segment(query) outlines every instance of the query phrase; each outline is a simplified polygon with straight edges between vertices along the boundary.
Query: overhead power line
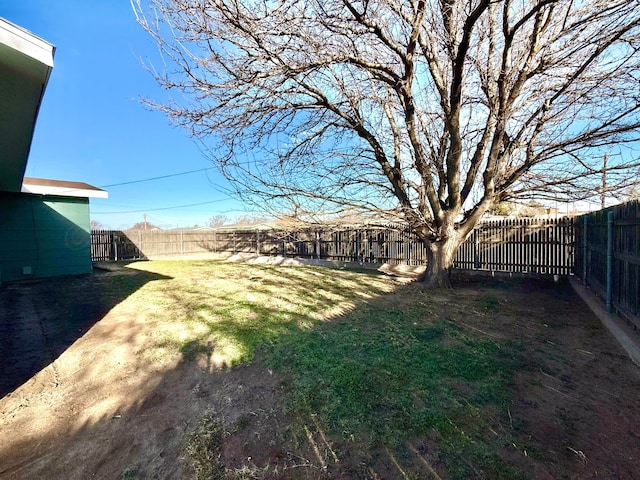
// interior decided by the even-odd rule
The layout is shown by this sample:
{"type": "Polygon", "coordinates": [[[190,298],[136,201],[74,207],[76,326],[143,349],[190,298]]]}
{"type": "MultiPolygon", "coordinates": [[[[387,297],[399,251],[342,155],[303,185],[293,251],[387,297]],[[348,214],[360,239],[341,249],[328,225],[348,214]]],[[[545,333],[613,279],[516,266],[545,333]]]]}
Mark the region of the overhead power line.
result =
{"type": "Polygon", "coordinates": [[[182,205],[167,207],[147,209],[126,211],[120,211],[102,212],[94,211],[93,213],[98,215],[115,214],[140,213],[158,211],[167,210],[197,206],[223,202],[228,201],[228,199],[220,199],[211,201],[182,205]]]}
{"type": "Polygon", "coordinates": [[[206,168],[182,172],[154,177],[123,182],[113,184],[105,185],[100,186],[99,188],[108,188],[117,186],[126,185],[145,182],[174,177],[211,170],[216,167],[208,167],[206,168]]]}

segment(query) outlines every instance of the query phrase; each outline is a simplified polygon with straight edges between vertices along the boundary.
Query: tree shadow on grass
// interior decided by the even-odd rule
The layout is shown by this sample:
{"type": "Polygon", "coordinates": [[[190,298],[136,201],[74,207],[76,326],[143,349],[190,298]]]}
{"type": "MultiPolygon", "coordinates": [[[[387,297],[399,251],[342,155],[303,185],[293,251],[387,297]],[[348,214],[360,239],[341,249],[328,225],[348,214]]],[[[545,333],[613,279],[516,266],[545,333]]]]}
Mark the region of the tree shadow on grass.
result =
{"type": "Polygon", "coordinates": [[[93,274],[49,278],[40,280],[10,283],[0,288],[0,398],[10,393],[54,361],[78,339],[103,318],[111,309],[149,282],[170,278],[156,273],[129,271],[121,265],[111,271],[95,270],[93,274]]]}

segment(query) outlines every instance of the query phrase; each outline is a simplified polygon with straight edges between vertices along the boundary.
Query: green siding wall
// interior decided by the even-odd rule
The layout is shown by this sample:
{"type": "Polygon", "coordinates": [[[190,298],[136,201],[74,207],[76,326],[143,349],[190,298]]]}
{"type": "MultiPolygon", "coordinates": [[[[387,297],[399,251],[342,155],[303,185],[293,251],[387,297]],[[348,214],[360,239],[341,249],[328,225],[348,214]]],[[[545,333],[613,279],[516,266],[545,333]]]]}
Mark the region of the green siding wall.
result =
{"type": "Polygon", "coordinates": [[[0,192],[0,281],[9,281],[23,279],[87,273],[91,271],[89,201],[85,198],[62,197],[7,193],[0,192]],[[31,267],[32,274],[23,274],[23,267],[31,267]]]}

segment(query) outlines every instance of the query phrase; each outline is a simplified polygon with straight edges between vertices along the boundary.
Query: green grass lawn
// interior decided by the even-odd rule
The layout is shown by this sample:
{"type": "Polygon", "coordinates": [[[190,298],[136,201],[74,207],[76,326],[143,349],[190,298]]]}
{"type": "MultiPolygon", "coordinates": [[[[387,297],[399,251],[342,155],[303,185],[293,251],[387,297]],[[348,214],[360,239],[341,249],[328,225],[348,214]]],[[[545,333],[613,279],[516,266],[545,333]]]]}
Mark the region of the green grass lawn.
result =
{"type": "Polygon", "coordinates": [[[204,355],[216,366],[227,367],[255,359],[281,373],[287,384],[286,412],[300,424],[291,426],[292,435],[304,436],[304,423],[312,417],[314,424],[351,455],[374,464],[383,451],[386,461],[398,462],[405,478],[420,478],[424,468],[415,461],[447,471],[449,478],[485,477],[490,478],[518,478],[522,473],[504,462],[497,451],[511,442],[509,431],[495,432],[507,421],[509,386],[516,370],[521,367],[518,342],[503,340],[462,326],[456,319],[472,312],[489,316],[498,304],[495,296],[458,296],[453,292],[422,292],[419,288],[379,274],[307,267],[280,267],[245,265],[206,261],[155,261],[132,263],[131,268],[170,277],[170,281],[150,282],[128,299],[137,303],[141,314],[148,317],[153,337],[153,345],[141,353],[153,361],[168,362],[177,358],[190,361],[204,355]]]}
{"type": "Polygon", "coordinates": [[[437,460],[445,463],[452,478],[469,478],[472,465],[496,478],[517,478],[517,472],[505,465],[493,451],[492,439],[487,436],[493,418],[507,411],[508,386],[517,363],[510,348],[492,341],[475,338],[447,319],[425,322],[415,310],[405,311],[377,306],[361,308],[345,322],[329,326],[323,326],[305,335],[293,334],[274,345],[271,361],[276,367],[286,371],[293,384],[289,408],[307,415],[316,415],[329,432],[338,433],[365,457],[372,451],[387,447],[401,457],[411,457],[412,442],[431,435],[438,446],[437,460]]]}
{"type": "Polygon", "coordinates": [[[230,366],[252,359],[257,349],[295,332],[309,332],[319,324],[345,314],[362,302],[392,291],[397,287],[397,283],[385,276],[318,268],[278,267],[238,264],[210,261],[154,261],[131,264],[127,267],[171,278],[167,281],[152,282],[136,292],[129,301],[138,304],[137,310],[148,318],[155,337],[152,348],[144,353],[154,360],[170,360],[178,351],[187,359],[192,359],[200,353],[209,353],[215,366],[230,366]]]}

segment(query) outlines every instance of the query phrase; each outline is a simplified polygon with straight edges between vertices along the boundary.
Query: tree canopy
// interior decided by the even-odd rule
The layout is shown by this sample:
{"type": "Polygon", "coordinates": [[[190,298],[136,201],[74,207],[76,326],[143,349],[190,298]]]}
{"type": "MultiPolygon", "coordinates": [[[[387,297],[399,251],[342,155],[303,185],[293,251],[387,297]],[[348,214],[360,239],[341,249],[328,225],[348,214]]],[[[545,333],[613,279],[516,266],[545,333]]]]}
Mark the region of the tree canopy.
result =
{"type": "Polygon", "coordinates": [[[173,100],[153,104],[207,143],[211,156],[242,193],[285,209],[314,214],[355,207],[408,222],[430,251],[428,276],[440,285],[458,247],[483,215],[497,202],[518,198],[582,199],[591,197],[603,183],[602,154],[613,148],[625,151],[606,166],[607,184],[610,191],[627,188],[636,179],[638,163],[632,147],[640,135],[640,3],[636,0],[152,0],[134,5],[139,23],[157,40],[167,68],[153,71],[160,85],[178,93],[173,100]]]}

